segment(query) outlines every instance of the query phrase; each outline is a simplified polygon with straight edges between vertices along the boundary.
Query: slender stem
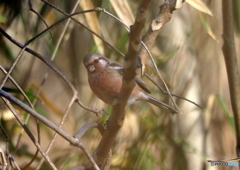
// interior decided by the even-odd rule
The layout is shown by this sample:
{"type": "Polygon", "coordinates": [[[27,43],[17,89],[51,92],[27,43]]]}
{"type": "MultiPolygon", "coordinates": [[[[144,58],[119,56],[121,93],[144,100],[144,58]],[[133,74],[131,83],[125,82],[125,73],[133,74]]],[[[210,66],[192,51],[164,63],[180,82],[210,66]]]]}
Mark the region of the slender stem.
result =
{"type": "Polygon", "coordinates": [[[231,102],[234,117],[236,132],[236,138],[237,142],[236,151],[238,157],[240,157],[240,128],[239,124],[240,108],[240,100],[239,81],[239,77],[237,61],[235,46],[234,37],[233,25],[232,6],[232,0],[222,0],[222,4],[223,30],[223,41],[224,41],[222,49],[223,51],[226,67],[227,71],[229,87],[231,102]]]}

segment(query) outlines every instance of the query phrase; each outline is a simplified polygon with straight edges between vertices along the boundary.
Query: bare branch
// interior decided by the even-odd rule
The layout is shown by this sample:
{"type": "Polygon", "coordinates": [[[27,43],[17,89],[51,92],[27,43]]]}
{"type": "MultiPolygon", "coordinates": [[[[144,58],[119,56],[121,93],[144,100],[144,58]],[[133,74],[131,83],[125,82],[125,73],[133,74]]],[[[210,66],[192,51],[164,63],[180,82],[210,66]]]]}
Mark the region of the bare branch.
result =
{"type": "MultiPolygon", "coordinates": [[[[33,108],[33,105],[32,104],[25,93],[22,89],[13,78],[9,75],[9,78],[12,82],[22,94],[24,98],[27,102],[29,105],[30,106],[33,108]]],[[[0,68],[5,75],[7,75],[7,71],[0,65],[0,68]]]]}
{"type": "MultiPolygon", "coordinates": [[[[29,52],[30,53],[38,58],[50,68],[58,75],[64,80],[71,89],[73,92],[73,93],[77,94],[77,90],[75,88],[67,78],[53,65],[52,65],[50,61],[49,61],[41,55],[33,50],[27,47],[26,47],[25,51],[29,52]]],[[[24,48],[24,45],[23,45],[15,40],[10,36],[0,27],[0,32],[9,40],[20,48],[24,48]]],[[[83,105],[82,103],[78,101],[80,99],[77,99],[79,105],[85,109],[94,113],[98,116],[99,116],[99,111],[97,111],[93,109],[83,105]]],[[[100,112],[102,112],[101,110],[100,112]]]]}
{"type": "Polygon", "coordinates": [[[5,98],[4,100],[8,99],[8,100],[12,102],[30,114],[34,117],[57,133],[72,144],[73,145],[78,147],[81,148],[88,158],[94,167],[95,169],[99,169],[91,155],[84,146],[80,143],[78,139],[73,137],[63,130],[43,116],[39,114],[34,110],[21,101],[10,95],[4,91],[2,90],[0,90],[0,96],[4,97],[5,98]]]}
{"type": "MultiPolygon", "coordinates": [[[[35,14],[42,20],[46,27],[48,27],[48,25],[44,19],[38,12],[33,9],[31,0],[28,0],[29,10],[33,12],[35,14]]],[[[51,32],[49,32],[51,37],[52,37],[52,36],[51,32]]]]}
{"type": "MultiPolygon", "coordinates": [[[[159,33],[163,25],[165,25],[171,18],[173,10],[175,10],[175,8],[176,0],[170,0],[165,0],[165,1],[159,8],[159,12],[153,20],[146,33],[143,37],[142,40],[148,49],[151,49],[152,45],[154,44],[155,40],[159,33]],[[174,1],[175,1],[175,5],[174,2],[174,1]]],[[[139,54],[141,56],[142,64],[144,65],[146,64],[147,52],[144,47],[141,47],[139,54]]]]}
{"type": "Polygon", "coordinates": [[[0,167],[4,170],[6,170],[7,166],[7,161],[3,150],[0,148],[0,156],[1,166],[0,167]]]}
{"type": "Polygon", "coordinates": [[[131,28],[129,36],[129,45],[127,53],[125,57],[123,80],[122,87],[119,94],[117,105],[113,106],[113,110],[111,115],[107,123],[107,127],[99,144],[96,151],[95,157],[96,161],[102,170],[103,168],[109,169],[109,161],[111,153],[111,149],[119,130],[122,126],[124,122],[125,116],[125,108],[129,97],[135,85],[134,77],[137,73],[136,71],[138,67],[137,64],[137,55],[141,45],[141,32],[144,26],[146,19],[147,10],[150,3],[150,0],[142,0],[138,8],[137,13],[136,19],[134,24],[131,28]]]}
{"type": "MultiPolygon", "coordinates": [[[[58,127],[61,128],[66,119],[70,109],[76,99],[77,96],[73,96],[70,102],[67,107],[65,112],[63,113],[65,113],[62,118],[58,127]]],[[[50,143],[48,145],[46,151],[47,154],[50,152],[51,148],[53,145],[57,137],[57,133],[56,132],[53,136],[53,138],[52,138],[50,143]]],[[[36,169],[40,169],[41,166],[43,162],[43,158],[39,163],[36,169]]]]}
{"type": "MultiPolygon", "coordinates": [[[[29,99],[25,93],[22,89],[17,83],[11,76],[10,74],[9,77],[9,78],[12,82],[22,94],[24,97],[24,98],[27,102],[31,108],[33,108],[33,104],[31,103],[29,99]]],[[[37,156],[39,150],[37,150],[32,159],[24,168],[21,169],[24,169],[30,165],[35,159],[37,156]]],[[[7,74],[7,73],[5,69],[0,65],[0,69],[5,73],[6,76],[7,74]]],[[[24,131],[22,130],[18,138],[18,141],[20,141],[20,139],[22,135],[22,134],[24,131]]],[[[25,122],[27,125],[27,123],[29,119],[30,115],[28,115],[25,122]]],[[[40,136],[38,136],[38,141],[40,144],[40,136]]],[[[39,126],[37,123],[37,129],[39,132],[39,126]]],[[[16,150],[18,147],[19,142],[17,142],[16,150]]]]}
{"type": "Polygon", "coordinates": [[[3,100],[7,106],[11,111],[14,115],[17,120],[21,125],[29,137],[40,152],[45,159],[54,170],[58,170],[57,169],[48,156],[41,148],[39,143],[35,140],[35,138],[27,126],[24,122],[19,115],[12,106],[9,101],[2,97],[3,100]]]}
{"type": "Polygon", "coordinates": [[[103,135],[103,134],[105,130],[105,129],[100,123],[94,122],[88,122],[90,123],[86,123],[83,127],[82,126],[74,136],[80,140],[81,140],[82,136],[86,133],[86,131],[92,128],[97,128],[101,135],[103,135]]]}
{"type": "MultiPolygon", "coordinates": [[[[52,64],[39,54],[32,50],[26,47],[28,46],[28,45],[42,35],[48,31],[52,28],[54,27],[65,20],[75,15],[76,15],[84,13],[97,11],[99,9],[89,9],[91,10],[87,10],[73,13],[61,19],[44,30],[35,36],[31,39],[27,41],[24,45],[21,44],[15,40],[10,36],[0,27],[0,32],[7,38],[16,45],[22,49],[19,55],[20,57],[23,50],[24,52],[25,50],[29,52],[40,59],[41,60],[47,65],[61,77],[67,83],[74,93],[77,93],[76,89],[73,86],[61,72],[55,68],[52,64]]],[[[10,67],[13,68],[14,66],[10,67]]],[[[18,60],[20,59],[18,58],[17,58],[18,60]]]]}
{"type": "MultiPolygon", "coordinates": [[[[71,20],[72,19],[68,19],[66,24],[65,25],[63,30],[57,42],[57,44],[51,57],[52,62],[55,58],[55,56],[62,40],[71,20]]],[[[61,128],[69,112],[69,110],[75,100],[79,101],[79,97],[78,99],[77,96],[73,96],[73,97],[68,106],[64,114],[64,115],[61,120],[59,127],[61,128]]],[[[53,137],[46,150],[46,153],[48,153],[53,145],[53,144],[57,137],[57,133],[56,132],[53,136],[53,137]]],[[[41,87],[43,87],[44,84],[46,79],[48,78],[49,68],[48,68],[43,80],[42,81],[41,87]]],[[[37,167],[36,166],[36,170],[40,169],[43,163],[44,159],[42,158],[39,163],[37,167]]],[[[74,12],[76,9],[79,2],[79,0],[78,0],[73,8],[71,13],[75,13],[74,12]]],[[[38,94],[41,92],[41,89],[39,89],[38,94]]],[[[85,107],[82,103],[80,106],[85,107]]]]}
{"type": "Polygon", "coordinates": [[[22,170],[20,168],[12,156],[13,155],[8,155],[9,163],[10,161],[10,165],[13,169],[13,163],[15,166],[18,170],[22,170]]]}
{"type": "MultiPolygon", "coordinates": [[[[86,29],[94,35],[96,36],[109,46],[111,48],[121,55],[124,56],[124,54],[122,53],[116,48],[107,41],[100,36],[96,33],[80,22],[74,18],[70,16],[69,18],[73,19],[72,20],[86,29]]],[[[44,0],[41,1],[47,4],[53,8],[60,12],[66,16],[69,16],[69,14],[68,14],[55,6],[48,2],[44,0]]],[[[99,8],[94,9],[97,11],[102,11],[105,9],[99,8]]]]}
{"type": "Polygon", "coordinates": [[[103,109],[99,110],[96,110],[95,108],[95,110],[91,108],[86,106],[81,102],[79,98],[77,98],[75,102],[77,102],[80,106],[86,110],[87,110],[96,114],[96,116],[101,117],[102,117],[102,113],[105,111],[103,109]]]}

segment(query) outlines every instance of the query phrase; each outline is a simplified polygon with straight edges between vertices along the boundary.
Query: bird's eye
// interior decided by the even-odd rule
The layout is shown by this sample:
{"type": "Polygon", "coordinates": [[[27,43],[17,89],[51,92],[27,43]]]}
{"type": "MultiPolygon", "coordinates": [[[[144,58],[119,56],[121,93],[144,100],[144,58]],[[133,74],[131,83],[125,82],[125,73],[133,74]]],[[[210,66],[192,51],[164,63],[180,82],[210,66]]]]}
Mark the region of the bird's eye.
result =
{"type": "Polygon", "coordinates": [[[100,61],[97,59],[95,59],[94,62],[97,63],[100,61]]]}

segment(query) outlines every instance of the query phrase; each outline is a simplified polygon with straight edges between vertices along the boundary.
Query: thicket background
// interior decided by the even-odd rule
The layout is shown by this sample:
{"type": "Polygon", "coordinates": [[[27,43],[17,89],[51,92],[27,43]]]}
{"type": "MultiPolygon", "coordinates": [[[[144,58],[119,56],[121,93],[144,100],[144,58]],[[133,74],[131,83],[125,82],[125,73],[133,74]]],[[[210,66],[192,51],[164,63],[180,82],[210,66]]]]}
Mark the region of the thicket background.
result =
{"type": "MultiPolygon", "coordinates": [[[[238,169],[234,167],[211,167],[207,160],[224,160],[236,157],[235,146],[236,148],[235,129],[229,96],[228,82],[222,49],[222,7],[220,1],[202,0],[211,11],[213,16],[202,13],[187,3],[173,13],[171,20],[161,30],[153,46],[150,50],[161,73],[171,92],[195,102],[202,106],[202,109],[184,100],[174,97],[176,102],[183,114],[172,115],[144,102],[138,102],[127,108],[125,122],[117,137],[113,150],[111,169],[136,169],[140,170],[153,169],[238,169]]],[[[87,82],[87,74],[82,62],[83,57],[88,53],[95,52],[103,54],[113,60],[123,62],[123,57],[99,39],[95,37],[87,30],[73,21],[68,24],[66,19],[32,42],[28,46],[48,60],[59,70],[61,71],[77,90],[80,101],[85,105],[98,110],[106,108],[101,118],[82,108],[76,103],[71,106],[62,128],[71,135],[75,134],[79,128],[88,122],[94,121],[104,124],[111,113],[111,108],[99,100],[91,91],[87,82]]],[[[60,77],[38,58],[24,51],[22,56],[12,71],[11,76],[24,91],[31,102],[35,103],[34,108],[37,112],[58,125],[69,105],[73,96],[71,89],[60,77]]],[[[36,152],[36,148],[4,103],[0,101],[1,125],[9,137],[8,146],[6,146],[6,137],[1,130],[0,135],[0,147],[4,152],[8,151],[18,166],[22,168],[30,162],[36,152]]],[[[30,8],[29,1],[25,0],[11,6],[16,7],[21,6],[21,11],[10,10],[6,6],[2,7],[1,20],[1,27],[14,39],[23,44],[46,28],[44,22],[30,8]],[[11,19],[16,14],[12,11],[16,11],[18,15],[11,19]]],[[[124,54],[127,52],[129,31],[119,22],[102,11],[89,16],[82,14],[73,17],[100,35],[108,42],[124,54]]],[[[85,165],[89,162],[85,154],[58,135],[48,155],[58,169],[69,169],[81,165],[85,165]]],[[[110,13],[118,17],[128,26],[133,24],[139,0],[118,2],[113,0],[81,0],[75,11],[91,9],[100,6],[110,13]]],[[[8,71],[20,51],[20,49],[1,34],[0,39],[0,67],[8,71]]],[[[31,1],[32,9],[42,16],[49,27],[65,16],[43,1],[31,1]]],[[[37,139],[39,133],[41,137],[40,147],[45,150],[53,138],[54,132],[40,122],[40,133],[37,132],[36,121],[31,116],[26,124],[37,139]]],[[[91,128],[82,138],[83,143],[91,153],[97,148],[101,136],[97,130],[91,128]]],[[[236,52],[239,57],[240,42],[239,35],[239,2],[233,1],[236,52]]],[[[147,30],[163,1],[152,0],[149,8],[147,21],[143,33],[147,30]]],[[[77,2],[76,0],[60,1],[53,0],[49,2],[69,14],[77,2]]],[[[169,96],[164,94],[147,79],[143,77],[153,96],[169,104],[169,96]]],[[[3,89],[26,103],[26,101],[13,83],[9,80],[3,84],[3,89]]],[[[41,165],[42,155],[39,153],[27,169],[52,169],[45,160],[41,165]]],[[[148,58],[146,71],[157,83],[162,84],[153,68],[152,62],[148,58]]],[[[29,114],[16,107],[22,119],[26,120],[29,114]]],[[[0,70],[0,81],[4,79],[5,73],[0,70]]]]}

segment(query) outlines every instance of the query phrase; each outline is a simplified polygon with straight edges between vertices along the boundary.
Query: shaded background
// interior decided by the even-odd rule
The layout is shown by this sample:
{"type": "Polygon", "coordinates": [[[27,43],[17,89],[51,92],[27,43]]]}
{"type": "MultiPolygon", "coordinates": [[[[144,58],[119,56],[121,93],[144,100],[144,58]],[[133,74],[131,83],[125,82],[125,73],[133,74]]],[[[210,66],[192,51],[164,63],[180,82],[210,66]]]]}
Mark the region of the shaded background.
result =
{"type": "MultiPolygon", "coordinates": [[[[207,160],[221,160],[235,158],[235,133],[232,113],[229,101],[228,85],[222,51],[222,22],[221,3],[210,0],[203,0],[215,16],[210,16],[200,12],[185,2],[183,7],[173,13],[172,19],[162,29],[151,51],[159,69],[172,93],[185,97],[201,105],[201,109],[190,103],[174,97],[183,114],[174,116],[144,102],[138,102],[131,106],[127,110],[125,123],[118,136],[113,150],[112,169],[238,169],[233,167],[211,167],[207,160]]],[[[71,20],[60,42],[60,46],[52,63],[57,68],[67,77],[78,91],[78,96],[85,105],[98,109],[105,108],[107,113],[100,118],[74,104],[63,126],[64,130],[74,135],[78,129],[86,123],[92,121],[96,121],[104,124],[109,116],[111,108],[96,98],[88,86],[86,71],[81,61],[87,53],[94,52],[101,53],[114,60],[122,62],[122,57],[100,40],[93,37],[91,33],[71,20]]],[[[58,125],[73,95],[70,89],[59,77],[37,58],[25,52],[11,74],[18,84],[24,89],[31,101],[38,99],[34,109],[58,125]],[[47,73],[50,74],[43,85],[42,82],[47,73]],[[41,88],[40,96],[36,95],[41,88]]],[[[1,26],[17,41],[24,43],[46,28],[41,18],[29,10],[29,5],[27,1],[22,1],[22,4],[15,4],[16,9],[21,5],[21,10],[14,13],[9,9],[9,5],[5,5],[2,9],[1,18],[1,26]]],[[[79,15],[74,17],[98,33],[111,44],[123,53],[127,51],[128,32],[123,25],[103,12],[97,12],[95,16],[79,15]],[[92,18],[94,25],[90,23],[92,18]]],[[[1,102],[1,123],[9,136],[10,140],[9,151],[14,157],[18,165],[22,167],[30,161],[34,154],[36,149],[15,119],[1,102]],[[22,137],[18,140],[21,133],[22,137]]],[[[56,138],[49,155],[51,159],[59,169],[68,169],[78,165],[87,164],[88,160],[84,154],[60,137],[56,138]]],[[[133,23],[136,10],[139,1],[122,1],[122,5],[117,1],[94,0],[81,2],[76,11],[84,10],[94,7],[100,6],[119,18],[128,25],[133,23]]],[[[55,27],[28,46],[50,60],[53,54],[66,22],[65,21],[55,27]]],[[[0,65],[7,70],[12,64],[20,49],[1,35],[0,40],[0,65]]],[[[65,16],[40,1],[32,2],[32,6],[44,19],[49,26],[65,16]]],[[[89,130],[82,140],[92,154],[102,136],[95,130],[89,130]]],[[[234,1],[235,40],[237,53],[239,57],[239,3],[234,1]]],[[[159,91],[149,80],[143,77],[153,96],[167,103],[171,103],[168,96],[159,91]]],[[[54,133],[45,126],[41,124],[41,148],[46,148],[54,133]]],[[[65,12],[70,13],[76,1],[49,1],[65,12]]],[[[162,1],[153,0],[151,4],[145,31],[153,18],[157,13],[162,1]]],[[[158,83],[162,85],[149,59],[147,63],[146,72],[158,83]]],[[[3,87],[20,99],[24,99],[9,80],[3,87]]],[[[32,132],[36,135],[36,124],[34,119],[30,118],[28,125],[32,132]]],[[[40,153],[30,167],[35,170],[42,157],[40,153]]],[[[0,148],[5,149],[6,139],[0,134],[0,148]]],[[[49,165],[44,162],[40,169],[50,169],[49,165]]],[[[27,114],[20,110],[18,110],[24,119],[27,114]]],[[[0,71],[0,79],[4,78],[4,73],[0,71]]]]}

